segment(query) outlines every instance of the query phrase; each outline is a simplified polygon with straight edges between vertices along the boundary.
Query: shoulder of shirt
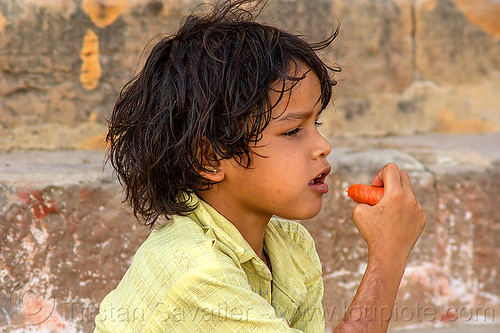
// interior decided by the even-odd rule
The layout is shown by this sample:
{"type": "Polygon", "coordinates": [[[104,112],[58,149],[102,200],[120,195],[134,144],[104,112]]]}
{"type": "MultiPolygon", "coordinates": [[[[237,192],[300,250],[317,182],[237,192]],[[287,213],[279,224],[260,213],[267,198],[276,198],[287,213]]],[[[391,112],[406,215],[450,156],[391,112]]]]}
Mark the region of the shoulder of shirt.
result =
{"type": "Polygon", "coordinates": [[[311,235],[307,229],[303,225],[298,222],[284,219],[277,217],[273,217],[270,221],[275,227],[279,228],[285,232],[296,244],[312,257],[316,258],[317,254],[316,252],[315,243],[311,235]]]}
{"type": "MultiPolygon", "coordinates": [[[[188,283],[195,284],[201,279],[209,275],[218,279],[240,282],[247,281],[242,270],[238,269],[237,265],[231,257],[216,248],[214,239],[205,234],[205,230],[189,217],[175,216],[173,219],[153,229],[149,236],[141,245],[136,252],[131,265],[117,287],[102,300],[100,311],[109,311],[117,307],[128,306],[133,303],[139,309],[151,308],[152,304],[161,300],[180,280],[185,287],[188,283]],[[232,274],[225,274],[228,270],[232,274]]],[[[100,316],[99,321],[105,321],[100,325],[113,327],[124,323],[118,322],[113,322],[109,316],[100,316]]]]}
{"type": "Polygon", "coordinates": [[[214,244],[214,239],[207,235],[204,229],[189,217],[185,216],[174,216],[173,219],[154,229],[146,240],[139,248],[134,256],[132,266],[140,267],[144,266],[148,269],[158,269],[162,271],[162,274],[166,274],[175,279],[197,267],[203,266],[207,263],[224,265],[229,264],[233,264],[234,260],[228,256],[215,249],[214,244]]]}

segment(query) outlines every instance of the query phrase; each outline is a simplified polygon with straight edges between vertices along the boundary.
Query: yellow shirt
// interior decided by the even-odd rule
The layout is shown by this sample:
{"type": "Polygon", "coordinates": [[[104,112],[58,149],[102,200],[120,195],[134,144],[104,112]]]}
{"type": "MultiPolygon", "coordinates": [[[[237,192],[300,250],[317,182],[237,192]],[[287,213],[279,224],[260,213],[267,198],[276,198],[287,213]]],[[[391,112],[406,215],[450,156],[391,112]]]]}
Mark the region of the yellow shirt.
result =
{"type": "Polygon", "coordinates": [[[206,203],[192,195],[193,203],[199,203],[196,209],[188,216],[175,216],[167,223],[154,229],[148,238],[138,249],[131,265],[116,288],[101,301],[99,313],[95,318],[96,332],[322,332],[325,328],[322,304],[323,288],[321,264],[312,238],[303,226],[296,222],[272,218],[265,231],[264,248],[271,261],[272,273],[241,235],[234,225],[206,203]]]}

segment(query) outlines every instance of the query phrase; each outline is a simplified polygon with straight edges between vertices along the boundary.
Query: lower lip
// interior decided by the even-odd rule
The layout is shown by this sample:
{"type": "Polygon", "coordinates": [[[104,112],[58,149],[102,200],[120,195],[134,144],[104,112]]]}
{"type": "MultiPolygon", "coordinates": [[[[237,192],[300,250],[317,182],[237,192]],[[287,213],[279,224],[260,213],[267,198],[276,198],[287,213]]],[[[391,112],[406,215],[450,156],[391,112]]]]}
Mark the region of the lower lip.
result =
{"type": "Polygon", "coordinates": [[[325,183],[316,183],[308,186],[313,190],[322,194],[326,194],[329,190],[328,185],[325,183]]]}

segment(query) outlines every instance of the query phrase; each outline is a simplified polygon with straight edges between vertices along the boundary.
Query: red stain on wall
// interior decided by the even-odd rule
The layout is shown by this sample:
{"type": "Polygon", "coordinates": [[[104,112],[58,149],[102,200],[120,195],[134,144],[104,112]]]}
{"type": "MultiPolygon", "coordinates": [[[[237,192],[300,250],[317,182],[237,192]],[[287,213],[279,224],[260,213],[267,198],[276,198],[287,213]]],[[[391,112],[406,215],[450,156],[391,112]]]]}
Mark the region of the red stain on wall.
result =
{"type": "Polygon", "coordinates": [[[448,309],[447,311],[441,314],[440,319],[441,322],[453,322],[457,320],[458,318],[454,310],[452,309],[448,309]]]}
{"type": "Polygon", "coordinates": [[[46,217],[47,215],[58,212],[56,205],[56,202],[52,200],[46,201],[44,197],[43,192],[39,190],[29,190],[27,191],[19,191],[17,194],[18,198],[26,204],[31,207],[32,212],[36,219],[40,220],[46,217]]]}
{"type": "Polygon", "coordinates": [[[93,190],[86,188],[82,188],[79,192],[80,198],[82,201],[86,201],[87,200],[94,194],[94,190],[93,190]]]}
{"type": "Polygon", "coordinates": [[[61,332],[67,330],[68,326],[63,319],[55,310],[55,299],[49,300],[38,297],[30,297],[33,295],[26,293],[23,299],[21,312],[26,318],[26,323],[37,328],[42,329],[44,328],[51,331],[61,332]]]}

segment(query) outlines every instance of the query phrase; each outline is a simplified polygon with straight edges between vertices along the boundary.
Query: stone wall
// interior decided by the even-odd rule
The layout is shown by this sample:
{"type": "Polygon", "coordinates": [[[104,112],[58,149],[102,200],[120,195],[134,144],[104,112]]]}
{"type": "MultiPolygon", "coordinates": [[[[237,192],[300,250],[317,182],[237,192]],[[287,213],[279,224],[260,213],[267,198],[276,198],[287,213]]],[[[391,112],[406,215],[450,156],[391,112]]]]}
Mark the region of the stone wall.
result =
{"type": "MultiPolygon", "coordinates": [[[[406,134],[429,132],[487,132],[500,130],[500,102],[496,95],[500,80],[500,25],[496,19],[500,12],[500,4],[492,0],[427,0],[357,0],[353,1],[331,0],[272,0],[261,20],[302,34],[310,41],[317,41],[326,36],[340,21],[341,33],[334,45],[323,53],[325,58],[340,65],[343,70],[338,76],[339,83],[335,91],[335,103],[325,115],[324,134],[339,136],[406,134]]],[[[179,27],[181,19],[192,10],[199,1],[147,0],[65,0],[47,1],[25,0],[3,0],[0,5],[0,150],[23,149],[95,148],[104,146],[105,119],[109,116],[118,92],[144,60],[141,54],[148,42],[162,33],[171,34],[179,27]]]]}
{"type": "MultiPolygon", "coordinates": [[[[353,204],[344,196],[345,189],[351,182],[367,183],[384,163],[394,161],[409,172],[428,218],[428,225],[410,258],[393,316],[393,326],[434,325],[449,322],[491,322],[500,312],[499,260],[500,208],[500,100],[497,93],[500,82],[500,4],[494,0],[272,0],[260,20],[304,34],[311,41],[321,40],[340,22],[341,30],[337,41],[321,55],[341,66],[333,104],[324,114],[322,130],[334,147],[329,161],[335,166],[328,180],[331,189],[319,217],[304,223],[316,240],[323,266],[326,291],[324,301],[328,327],[334,326],[350,302],[362,276],[367,250],[351,221],[353,204]]],[[[128,207],[120,204],[121,192],[109,169],[103,167],[105,124],[121,87],[130,79],[151,47],[150,40],[157,40],[160,33],[174,33],[183,17],[199,4],[199,0],[0,0],[0,331],[23,332],[28,331],[91,332],[100,300],[115,286],[130,263],[134,252],[150,231],[136,223],[128,207]]]]}

